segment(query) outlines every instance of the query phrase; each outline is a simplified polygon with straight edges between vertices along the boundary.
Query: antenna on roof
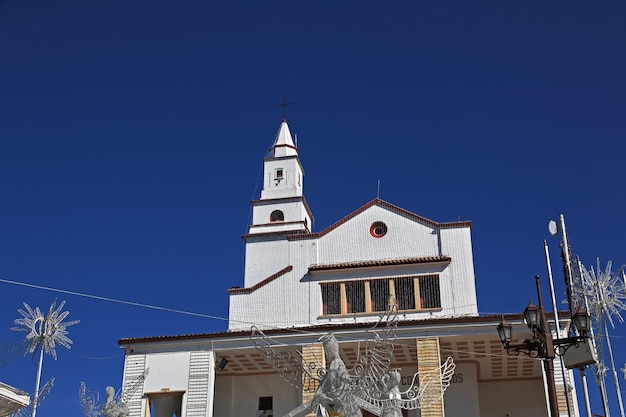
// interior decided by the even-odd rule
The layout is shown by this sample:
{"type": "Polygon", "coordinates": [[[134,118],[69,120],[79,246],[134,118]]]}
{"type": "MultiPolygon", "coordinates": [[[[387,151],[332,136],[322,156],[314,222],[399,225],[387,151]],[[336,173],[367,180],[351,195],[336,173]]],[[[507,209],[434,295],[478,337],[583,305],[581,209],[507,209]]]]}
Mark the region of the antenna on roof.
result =
{"type": "Polygon", "coordinates": [[[377,194],[377,199],[379,199],[380,195],[380,179],[378,179],[377,194]]]}
{"type": "Polygon", "coordinates": [[[298,139],[297,134],[294,134],[295,144],[296,149],[298,146],[298,139]]]}

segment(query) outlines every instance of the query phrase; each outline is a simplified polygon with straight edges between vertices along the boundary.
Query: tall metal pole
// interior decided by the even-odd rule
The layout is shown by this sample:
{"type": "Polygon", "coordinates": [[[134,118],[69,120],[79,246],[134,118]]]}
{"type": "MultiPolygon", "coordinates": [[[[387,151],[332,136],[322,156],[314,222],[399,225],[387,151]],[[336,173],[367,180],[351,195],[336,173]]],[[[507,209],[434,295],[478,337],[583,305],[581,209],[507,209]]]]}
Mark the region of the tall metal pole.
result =
{"type": "Polygon", "coordinates": [[[590,401],[588,388],[586,376],[586,367],[580,367],[579,370],[581,380],[581,384],[583,388],[583,393],[585,402],[586,412],[588,417],[591,417],[591,414],[590,401]]]}
{"type": "Polygon", "coordinates": [[[536,276],[536,283],[538,298],[538,307],[540,314],[540,318],[539,329],[533,329],[541,335],[541,344],[543,351],[543,363],[547,381],[550,410],[551,417],[559,417],[558,404],[556,394],[556,385],[554,375],[554,366],[553,362],[555,355],[552,335],[548,327],[546,331],[546,326],[547,322],[543,306],[540,285],[540,280],[539,276],[536,276]]]}
{"type": "MultiPolygon", "coordinates": [[[[599,382],[599,386],[603,409],[604,414],[606,417],[610,417],[610,412],[608,406],[608,401],[605,384],[604,377],[604,373],[599,371],[600,370],[600,366],[604,366],[603,362],[596,365],[598,372],[596,372],[597,379],[599,382]]],[[[595,335],[595,331],[592,325],[589,330],[591,338],[593,349],[597,351],[597,345],[595,335]]],[[[590,311],[588,298],[585,293],[583,296],[584,307],[586,311],[590,311]]],[[[577,259],[578,269],[582,272],[582,266],[580,260],[581,259],[577,259]]]]}
{"type": "MultiPolygon", "coordinates": [[[[561,330],[557,306],[552,272],[549,251],[547,241],[544,239],[544,249],[546,260],[547,270],[549,279],[551,296],[555,322],[556,326],[556,333],[558,338],[561,338],[561,330]]],[[[572,413],[570,401],[570,394],[567,386],[568,382],[568,377],[569,375],[566,370],[562,360],[560,360],[561,373],[565,384],[564,390],[567,406],[568,416],[572,416],[572,413]]],[[[591,417],[591,412],[588,400],[588,396],[585,396],[587,417],[591,417]]]]}
{"type": "Polygon", "coordinates": [[[36,389],[34,394],[32,414],[32,417],[36,416],[37,407],[39,398],[40,383],[42,370],[44,351],[44,349],[42,345],[40,348],[40,354],[38,367],[38,371],[36,379],[36,389]]]}
{"type": "Polygon", "coordinates": [[[572,315],[575,309],[575,308],[572,302],[572,292],[574,287],[573,282],[573,276],[571,267],[571,263],[569,250],[569,246],[565,224],[564,217],[561,213],[559,217],[560,223],[560,229],[562,233],[562,249],[564,257],[566,276],[567,294],[569,307],[572,315]]]}
{"type": "MultiPolygon", "coordinates": [[[[575,307],[572,303],[572,292],[574,287],[573,282],[573,274],[572,272],[569,245],[565,224],[564,215],[560,214],[559,218],[560,222],[560,229],[562,233],[562,247],[565,266],[567,290],[568,301],[572,314],[573,314],[575,307]]],[[[606,393],[606,389],[604,377],[604,373],[599,372],[598,375],[599,385],[602,401],[603,409],[605,417],[610,417],[610,411],[608,405],[608,398],[606,393]]],[[[595,340],[592,329],[591,334],[594,348],[596,348],[595,340]]],[[[589,311],[588,306],[585,306],[586,310],[589,311]]],[[[580,269],[580,261],[579,263],[579,271],[580,269]]]]}
{"type": "MultiPolygon", "coordinates": [[[[609,354],[609,358],[611,363],[611,368],[614,380],[618,400],[618,404],[620,409],[621,417],[625,417],[624,410],[620,388],[619,380],[614,360],[612,346],[608,331],[608,327],[605,320],[604,325],[604,329],[607,346],[609,354]]],[[[602,310],[602,314],[608,314],[606,311],[604,298],[603,291],[597,291],[600,297],[601,306],[602,310]]]]}
{"type": "Polygon", "coordinates": [[[619,380],[616,367],[614,362],[613,353],[609,336],[608,328],[605,322],[605,336],[607,341],[607,345],[609,352],[613,376],[617,394],[619,407],[620,409],[621,417],[625,417],[625,412],[621,394],[619,380]]]}

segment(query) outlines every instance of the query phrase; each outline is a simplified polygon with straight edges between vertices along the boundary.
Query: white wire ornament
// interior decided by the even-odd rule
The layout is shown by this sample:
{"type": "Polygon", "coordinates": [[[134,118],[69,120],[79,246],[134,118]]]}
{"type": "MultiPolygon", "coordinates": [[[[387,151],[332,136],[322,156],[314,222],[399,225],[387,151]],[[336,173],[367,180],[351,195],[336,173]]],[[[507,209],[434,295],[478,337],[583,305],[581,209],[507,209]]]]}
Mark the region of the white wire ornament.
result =
{"type": "Polygon", "coordinates": [[[26,417],[32,415],[33,411],[42,403],[51,390],[54,384],[55,379],[56,378],[52,377],[45,383],[41,389],[34,393],[30,394],[30,401],[29,405],[19,410],[11,415],[11,417],[26,417]]]}
{"type": "MultiPolygon", "coordinates": [[[[603,272],[598,258],[596,268],[588,269],[579,262],[575,269],[577,284],[574,289],[575,298],[578,304],[586,307],[591,317],[594,328],[592,334],[596,344],[599,363],[604,363],[604,350],[606,329],[605,328],[607,320],[615,329],[614,318],[621,322],[625,321],[620,313],[626,309],[626,288],[623,278],[623,269],[621,272],[622,276],[611,271],[612,262],[608,261],[603,272]]],[[[598,368],[598,374],[602,376],[602,369],[598,368]]]]}
{"type": "Polygon", "coordinates": [[[121,389],[116,392],[114,387],[108,385],[105,390],[106,400],[104,404],[100,404],[99,393],[87,390],[85,382],[80,382],[79,396],[80,408],[85,417],[128,417],[130,414],[129,404],[133,396],[143,385],[144,381],[150,369],[146,369],[142,374],[125,384],[121,389]]]}
{"type": "Polygon", "coordinates": [[[66,301],[62,301],[56,308],[56,300],[52,303],[46,317],[38,307],[32,309],[25,301],[23,304],[26,310],[18,309],[23,318],[14,319],[14,323],[24,327],[12,327],[11,330],[27,332],[26,340],[30,342],[27,353],[35,353],[38,348],[42,348],[45,353],[51,355],[55,360],[57,359],[56,348],[57,344],[70,349],[73,342],[67,336],[68,332],[66,327],[79,323],[79,320],[63,323],[63,320],[69,315],[69,311],[61,312],[66,301]]]}
{"type": "Polygon", "coordinates": [[[340,356],[338,343],[333,333],[326,334],[320,338],[324,351],[327,365],[325,369],[321,363],[309,363],[298,349],[290,348],[279,348],[271,344],[271,339],[253,325],[252,340],[265,359],[279,374],[287,382],[306,391],[315,391],[310,405],[320,415],[340,415],[344,417],[362,417],[361,408],[366,408],[382,416],[393,417],[401,415],[401,409],[413,409],[425,407],[441,399],[445,390],[450,384],[455,367],[452,358],[448,358],[442,366],[430,372],[416,373],[409,388],[401,392],[398,387],[400,379],[398,370],[390,370],[397,330],[397,314],[393,311],[388,313],[370,330],[374,340],[367,341],[363,355],[360,355],[352,369],[348,370],[340,356]],[[376,326],[385,321],[385,328],[376,331],[376,326]]]}
{"type": "Polygon", "coordinates": [[[625,416],[617,370],[614,359],[611,341],[609,337],[607,322],[615,329],[614,317],[622,324],[624,320],[620,313],[626,309],[626,279],[623,266],[619,274],[611,272],[612,262],[608,261],[605,270],[601,270],[599,258],[595,272],[593,267],[588,270],[581,264],[579,270],[581,284],[579,289],[580,297],[587,306],[593,322],[592,336],[596,344],[598,359],[595,378],[598,383],[602,384],[607,371],[611,370],[615,384],[621,416],[625,416]],[[608,350],[611,369],[607,368],[604,362],[604,343],[608,350]]]}
{"type": "Polygon", "coordinates": [[[40,390],[39,388],[42,370],[44,353],[51,355],[55,360],[57,359],[56,346],[60,345],[70,350],[72,342],[67,336],[68,332],[67,327],[79,323],[79,320],[64,323],[63,320],[69,315],[68,311],[62,312],[65,301],[61,302],[57,308],[55,300],[51,305],[46,316],[37,306],[34,310],[25,301],[23,304],[26,310],[18,309],[23,318],[14,319],[14,323],[23,327],[12,327],[11,330],[19,331],[28,333],[25,340],[30,343],[25,353],[31,353],[35,354],[39,348],[39,361],[36,382],[36,388],[32,402],[32,417],[36,416],[37,407],[41,401],[44,389],[40,390]]]}
{"type": "Polygon", "coordinates": [[[624,320],[620,312],[626,310],[626,288],[623,280],[621,276],[611,271],[612,262],[608,261],[605,271],[601,271],[599,258],[597,261],[597,267],[595,271],[593,267],[588,270],[583,266],[581,273],[584,294],[590,304],[591,314],[595,314],[598,322],[602,321],[602,315],[608,320],[612,328],[616,328],[613,320],[614,316],[621,324],[624,320]]]}

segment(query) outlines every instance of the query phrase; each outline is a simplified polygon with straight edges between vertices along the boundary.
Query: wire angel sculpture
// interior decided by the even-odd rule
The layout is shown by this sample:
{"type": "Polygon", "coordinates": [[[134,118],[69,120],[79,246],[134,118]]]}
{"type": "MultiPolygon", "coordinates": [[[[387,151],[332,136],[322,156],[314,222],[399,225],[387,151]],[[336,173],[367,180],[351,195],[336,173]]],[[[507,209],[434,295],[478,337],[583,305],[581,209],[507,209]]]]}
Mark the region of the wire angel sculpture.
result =
{"type": "Polygon", "coordinates": [[[36,408],[41,404],[49,393],[54,385],[55,378],[51,377],[37,392],[30,394],[30,401],[29,405],[19,410],[11,415],[11,417],[24,417],[31,416],[36,408]]]}
{"type": "Polygon", "coordinates": [[[85,383],[81,381],[79,391],[79,400],[82,413],[87,417],[97,417],[101,416],[108,417],[127,417],[130,415],[129,404],[134,393],[143,386],[143,383],[150,369],[146,369],[142,374],[123,385],[121,389],[116,392],[113,386],[107,386],[105,390],[106,399],[104,404],[101,405],[98,392],[91,391],[87,390],[85,383]]]}
{"type": "Polygon", "coordinates": [[[425,407],[439,400],[443,396],[444,392],[450,385],[456,366],[453,361],[452,357],[448,357],[440,367],[424,372],[418,372],[414,374],[409,388],[403,391],[399,388],[401,377],[399,370],[395,369],[390,370],[379,380],[379,384],[373,389],[369,391],[367,401],[383,411],[380,417],[394,417],[402,415],[399,409],[406,409],[411,410],[425,407]]]}
{"type": "Polygon", "coordinates": [[[441,368],[428,375],[415,375],[411,387],[402,393],[398,388],[399,382],[397,371],[390,371],[389,367],[392,361],[398,321],[397,314],[394,309],[384,315],[378,323],[369,330],[372,339],[365,342],[364,354],[360,354],[353,367],[349,371],[340,355],[338,343],[333,333],[326,334],[319,339],[322,343],[327,365],[325,369],[321,363],[308,362],[300,350],[293,348],[280,349],[270,344],[270,338],[253,325],[251,339],[264,358],[279,374],[284,380],[301,389],[315,392],[311,404],[312,408],[322,415],[328,414],[327,409],[331,410],[333,415],[339,414],[344,417],[362,417],[361,408],[369,408],[381,411],[388,417],[396,415],[400,408],[412,409],[423,407],[439,399],[449,384],[454,372],[454,365],[450,357],[441,368]],[[385,326],[379,330],[378,326],[384,322],[385,326]]]}

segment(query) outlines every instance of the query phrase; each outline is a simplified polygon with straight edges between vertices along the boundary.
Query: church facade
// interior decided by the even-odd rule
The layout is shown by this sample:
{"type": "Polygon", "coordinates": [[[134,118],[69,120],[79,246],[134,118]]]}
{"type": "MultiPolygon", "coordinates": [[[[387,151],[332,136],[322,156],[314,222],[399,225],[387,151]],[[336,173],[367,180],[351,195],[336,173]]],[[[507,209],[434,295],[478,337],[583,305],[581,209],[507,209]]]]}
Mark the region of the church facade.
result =
{"type": "MultiPolygon", "coordinates": [[[[298,352],[303,361],[325,367],[321,337],[332,333],[338,341],[341,359],[349,369],[356,366],[366,343],[378,337],[373,327],[391,309],[397,318],[390,367],[398,370],[400,392],[409,388],[415,375],[435,371],[448,360],[456,366],[439,399],[414,409],[402,408],[403,416],[534,416],[549,413],[540,361],[518,356],[508,358],[495,332],[500,316],[479,316],[475,283],[470,221],[436,222],[376,198],[320,232],[311,231],[313,215],[303,194],[304,170],[288,126],[284,119],[268,154],[264,159],[263,188],[259,199],[252,201],[252,220],[245,240],[245,269],[243,286],[229,289],[229,322],[227,331],[219,333],[120,339],[119,344],[125,351],[125,383],[150,370],[130,406],[131,417],[176,417],[303,416],[314,412],[310,404],[316,389],[292,382],[269,364],[264,353],[251,340],[251,326],[260,331],[278,352],[287,349],[298,352]]],[[[560,411],[565,416],[568,408],[563,375],[557,375],[560,411]]],[[[523,340],[528,332],[522,317],[512,318],[516,334],[523,340]]],[[[363,415],[380,415],[381,410],[363,403],[363,415]]],[[[575,389],[569,397],[569,408],[578,415],[575,389]]]]}

